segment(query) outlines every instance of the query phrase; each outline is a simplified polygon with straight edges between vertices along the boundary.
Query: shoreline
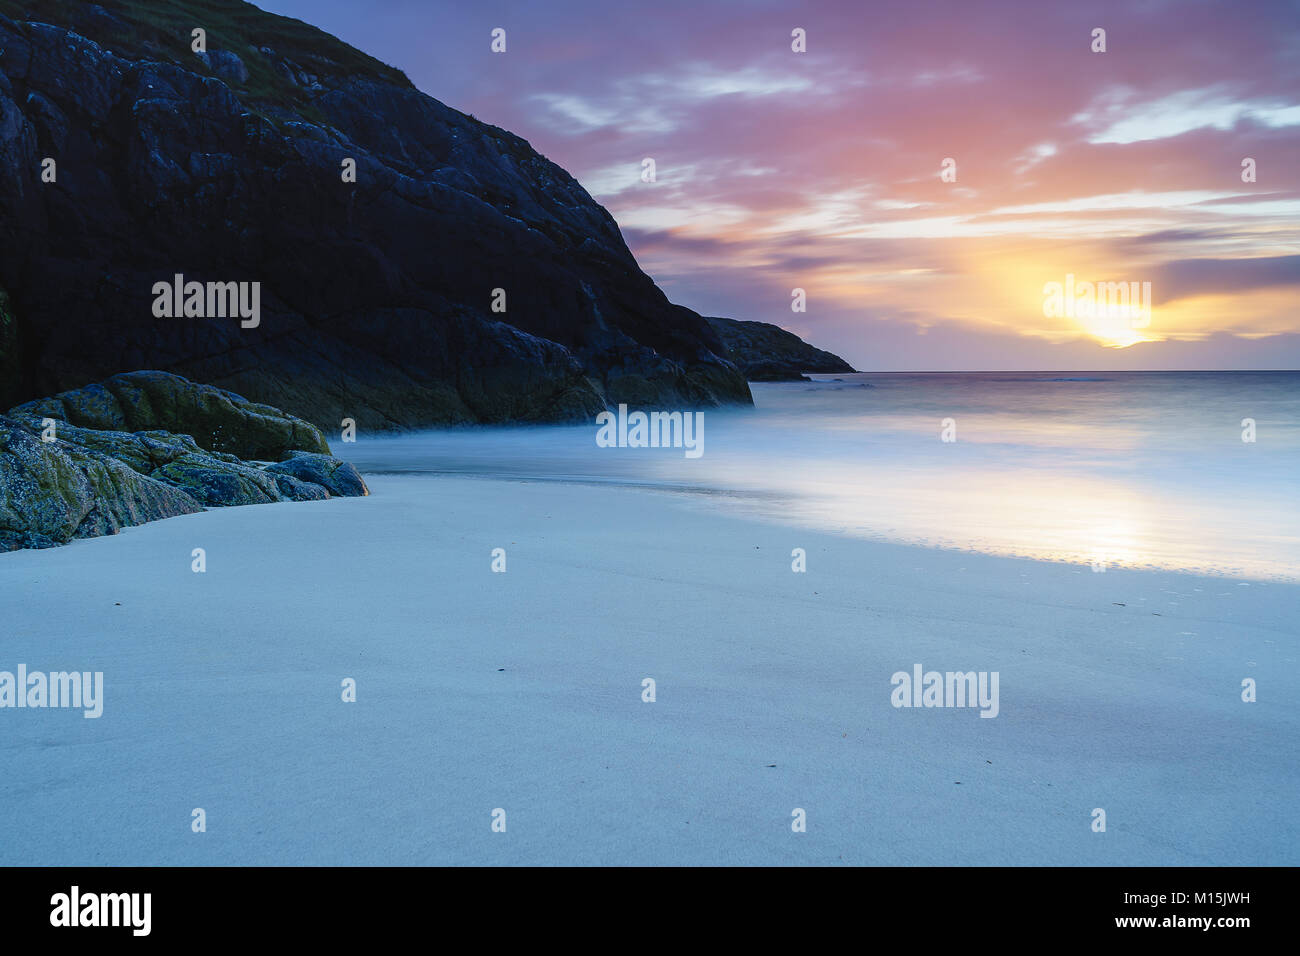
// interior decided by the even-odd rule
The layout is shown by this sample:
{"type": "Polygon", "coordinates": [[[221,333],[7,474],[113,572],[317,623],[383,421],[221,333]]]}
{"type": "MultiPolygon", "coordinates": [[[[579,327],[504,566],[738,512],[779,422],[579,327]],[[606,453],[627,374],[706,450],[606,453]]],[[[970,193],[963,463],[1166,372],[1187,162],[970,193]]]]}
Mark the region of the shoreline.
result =
{"type": "Polygon", "coordinates": [[[0,792],[0,862],[128,865],[278,863],[1293,865],[1300,860],[1300,718],[1284,704],[1300,692],[1293,621],[1300,586],[1149,570],[1108,570],[883,542],[786,526],[712,509],[696,496],[566,482],[367,474],[372,497],[210,510],[0,559],[0,585],[9,635],[0,669],[103,671],[103,716],[89,721],[72,711],[5,711],[7,784],[0,792]],[[894,708],[890,675],[924,669],[1000,673],[999,716],[981,720],[977,708],[894,708]],[[1244,677],[1259,682],[1258,703],[1240,700],[1244,677]],[[207,812],[208,833],[189,831],[194,807],[207,812]],[[357,680],[357,703],[340,701],[340,681],[357,680]],[[207,572],[190,571],[192,548],[206,548],[207,572]],[[507,809],[507,833],[491,832],[491,811],[507,809]],[[494,547],[506,548],[507,573],[491,572],[494,547]],[[806,550],[807,572],[791,572],[792,548],[806,550]],[[807,833],[791,832],[793,809],[807,811],[807,833]],[[1108,832],[1093,833],[1091,812],[1106,809],[1108,832]],[[656,702],[642,702],[643,678],[656,680],[656,702]]]}

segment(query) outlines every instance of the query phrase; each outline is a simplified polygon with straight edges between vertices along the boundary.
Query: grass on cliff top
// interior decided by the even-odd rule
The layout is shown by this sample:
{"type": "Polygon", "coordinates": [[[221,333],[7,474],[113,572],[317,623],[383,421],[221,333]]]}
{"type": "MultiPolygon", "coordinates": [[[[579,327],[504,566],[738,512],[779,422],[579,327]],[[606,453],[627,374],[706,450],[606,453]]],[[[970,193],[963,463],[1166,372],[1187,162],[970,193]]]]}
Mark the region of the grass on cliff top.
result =
{"type": "Polygon", "coordinates": [[[116,53],[132,58],[168,60],[201,73],[205,71],[191,50],[191,31],[198,26],[206,31],[207,51],[227,50],[239,56],[250,74],[245,84],[231,87],[242,100],[291,110],[308,119],[318,119],[305,91],[278,75],[269,59],[258,51],[265,46],[316,76],[361,76],[408,88],[413,87],[404,73],[299,20],[272,14],[241,0],[99,0],[98,4],[126,26],[122,26],[94,13],[89,0],[0,0],[0,13],[14,20],[34,20],[72,29],[116,53]]]}

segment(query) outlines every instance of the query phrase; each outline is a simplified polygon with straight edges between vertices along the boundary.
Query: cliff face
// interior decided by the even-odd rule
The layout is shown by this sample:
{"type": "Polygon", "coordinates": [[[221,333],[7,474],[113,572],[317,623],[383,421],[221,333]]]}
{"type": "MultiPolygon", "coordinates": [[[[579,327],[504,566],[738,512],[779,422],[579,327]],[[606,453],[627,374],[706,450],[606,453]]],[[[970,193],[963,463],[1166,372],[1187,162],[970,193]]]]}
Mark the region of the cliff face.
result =
{"type": "Polygon", "coordinates": [[[610,215],[568,174],[504,130],[477,121],[415,90],[403,75],[313,28],[233,0],[130,0],[99,5],[69,0],[0,0],[0,278],[18,327],[0,332],[22,361],[1,355],[0,407],[139,368],[163,369],[282,408],[331,429],[348,417],[364,427],[575,418],[614,402],[671,407],[751,401],[747,386],[707,322],[688,309],[673,305],[636,264],[610,215]],[[155,316],[155,283],[260,283],[259,319],[155,316]],[[191,51],[191,30],[206,29],[206,54],[191,51]],[[356,160],[356,182],[342,179],[347,159],[356,160]],[[505,312],[491,309],[497,289],[504,291],[505,312]]]}
{"type": "Polygon", "coordinates": [[[707,321],[720,336],[726,348],[726,354],[751,381],[780,381],[800,379],[805,372],[824,373],[850,373],[855,370],[840,357],[807,344],[796,335],[773,324],[708,316],[707,321]]]}

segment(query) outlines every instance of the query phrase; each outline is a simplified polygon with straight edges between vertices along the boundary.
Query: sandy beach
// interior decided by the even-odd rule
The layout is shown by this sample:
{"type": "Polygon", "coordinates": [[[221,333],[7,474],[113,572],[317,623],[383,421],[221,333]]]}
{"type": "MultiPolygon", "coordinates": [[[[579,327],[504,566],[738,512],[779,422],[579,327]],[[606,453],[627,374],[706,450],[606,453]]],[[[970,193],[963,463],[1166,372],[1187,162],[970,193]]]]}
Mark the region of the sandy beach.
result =
{"type": "Polygon", "coordinates": [[[103,716],[93,720],[65,708],[9,712],[0,746],[0,864],[915,864],[1294,865],[1300,861],[1300,748],[1293,584],[1041,562],[858,540],[725,513],[714,496],[536,481],[368,474],[372,497],[212,510],[0,559],[1,669],[103,671],[103,716]],[[998,673],[998,715],[985,720],[977,707],[902,708],[891,705],[891,674],[924,670],[998,673]],[[1242,702],[1243,679],[1257,681],[1258,702],[1242,702]],[[191,571],[193,548],[206,549],[206,572],[191,571]],[[792,572],[792,549],[805,549],[807,572],[792,572]],[[505,548],[506,573],[493,573],[493,548],[505,548]],[[204,809],[207,832],[192,832],[193,809],[204,809]],[[346,678],[356,680],[356,702],[341,700],[346,678]],[[1105,809],[1106,831],[1093,832],[1094,809],[1105,809]],[[642,701],[644,678],[655,681],[655,702],[642,701]],[[807,832],[792,831],[795,809],[804,810],[807,832]],[[492,830],[495,809],[505,810],[506,832],[492,830]]]}

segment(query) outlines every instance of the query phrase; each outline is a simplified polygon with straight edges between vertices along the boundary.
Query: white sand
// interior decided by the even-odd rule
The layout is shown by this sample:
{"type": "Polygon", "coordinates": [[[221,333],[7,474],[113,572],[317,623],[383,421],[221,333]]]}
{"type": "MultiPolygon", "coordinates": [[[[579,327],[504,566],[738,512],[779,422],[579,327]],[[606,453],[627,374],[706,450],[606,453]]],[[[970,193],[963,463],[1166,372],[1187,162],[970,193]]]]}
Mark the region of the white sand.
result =
{"type": "Polygon", "coordinates": [[[1137,571],[1109,571],[872,543],[718,515],[712,499],[618,488],[448,478],[371,476],[372,498],[211,510],[48,551],[0,555],[0,670],[103,670],[104,716],[92,721],[70,710],[0,710],[0,864],[464,863],[1300,864],[1300,670],[1296,665],[1300,587],[1137,571]],[[894,709],[889,677],[918,663],[932,669],[1000,672],[999,716],[984,720],[975,709],[894,709]],[[508,573],[490,572],[491,548],[507,548],[508,573]],[[807,549],[808,574],[791,573],[791,548],[807,549]],[[358,703],[340,701],[342,678],[357,679],[358,703]],[[1242,678],[1258,680],[1258,703],[1241,702],[1242,678]],[[191,573],[192,548],[207,549],[207,573],[191,573]],[[192,808],[205,808],[207,833],[191,833],[192,808]],[[656,679],[658,702],[642,703],[642,678],[656,679]],[[1106,809],[1107,833],[1091,832],[1092,808],[1106,809]],[[793,808],[807,810],[807,833],[790,831],[793,808]],[[491,812],[506,809],[507,833],[492,833],[491,812]]]}

